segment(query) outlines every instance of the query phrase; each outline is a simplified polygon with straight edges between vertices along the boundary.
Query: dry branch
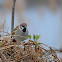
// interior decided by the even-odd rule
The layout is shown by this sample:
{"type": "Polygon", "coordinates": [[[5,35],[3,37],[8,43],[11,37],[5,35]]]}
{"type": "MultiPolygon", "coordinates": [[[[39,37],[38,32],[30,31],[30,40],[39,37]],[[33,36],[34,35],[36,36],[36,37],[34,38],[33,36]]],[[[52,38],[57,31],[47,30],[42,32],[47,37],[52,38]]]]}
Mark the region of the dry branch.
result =
{"type": "Polygon", "coordinates": [[[12,17],[11,28],[11,34],[13,32],[14,26],[14,18],[15,8],[15,4],[16,0],[13,0],[12,11],[12,17]]]}

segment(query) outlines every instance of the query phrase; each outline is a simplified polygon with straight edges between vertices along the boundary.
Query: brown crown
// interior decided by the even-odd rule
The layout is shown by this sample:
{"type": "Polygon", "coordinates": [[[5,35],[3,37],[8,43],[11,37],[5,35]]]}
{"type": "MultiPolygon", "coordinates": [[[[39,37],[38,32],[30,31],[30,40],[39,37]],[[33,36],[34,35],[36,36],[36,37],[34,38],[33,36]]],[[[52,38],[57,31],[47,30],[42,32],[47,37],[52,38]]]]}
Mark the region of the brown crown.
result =
{"type": "Polygon", "coordinates": [[[22,24],[19,25],[21,26],[27,26],[27,24],[26,23],[22,23],[22,24]]]}

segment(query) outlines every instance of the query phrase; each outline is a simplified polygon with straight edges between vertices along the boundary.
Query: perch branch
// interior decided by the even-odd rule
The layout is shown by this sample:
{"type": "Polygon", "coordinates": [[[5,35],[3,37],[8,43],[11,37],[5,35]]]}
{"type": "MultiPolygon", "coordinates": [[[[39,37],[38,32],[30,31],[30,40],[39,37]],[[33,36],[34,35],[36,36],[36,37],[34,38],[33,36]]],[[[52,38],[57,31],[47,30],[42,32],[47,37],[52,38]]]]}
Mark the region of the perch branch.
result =
{"type": "Polygon", "coordinates": [[[16,0],[13,0],[12,11],[12,17],[11,28],[11,34],[13,32],[14,26],[14,16],[15,8],[15,4],[16,0]]]}

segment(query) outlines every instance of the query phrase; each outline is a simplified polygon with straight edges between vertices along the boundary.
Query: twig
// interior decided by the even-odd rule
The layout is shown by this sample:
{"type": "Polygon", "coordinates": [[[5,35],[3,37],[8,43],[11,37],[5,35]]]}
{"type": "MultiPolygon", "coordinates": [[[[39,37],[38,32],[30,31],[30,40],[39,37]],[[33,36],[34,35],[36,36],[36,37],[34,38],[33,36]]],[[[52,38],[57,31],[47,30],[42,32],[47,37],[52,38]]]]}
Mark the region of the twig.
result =
{"type": "Polygon", "coordinates": [[[12,11],[12,17],[11,28],[11,34],[13,32],[14,26],[14,16],[15,8],[15,4],[16,0],[13,0],[12,11]]]}
{"type": "Polygon", "coordinates": [[[0,48],[0,51],[11,47],[16,45],[10,45],[8,46],[7,46],[0,48]]]}
{"type": "Polygon", "coordinates": [[[6,33],[10,35],[10,33],[2,31],[0,31],[1,32],[2,32],[6,33]]]}

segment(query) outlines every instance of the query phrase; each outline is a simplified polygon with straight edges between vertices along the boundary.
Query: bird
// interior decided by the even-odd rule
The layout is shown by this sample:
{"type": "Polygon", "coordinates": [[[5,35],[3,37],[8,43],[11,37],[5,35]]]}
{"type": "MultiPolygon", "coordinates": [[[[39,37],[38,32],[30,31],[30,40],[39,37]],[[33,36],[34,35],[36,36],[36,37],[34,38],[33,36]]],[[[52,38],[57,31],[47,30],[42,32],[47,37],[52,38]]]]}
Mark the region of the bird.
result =
{"type": "Polygon", "coordinates": [[[25,23],[23,23],[17,26],[16,27],[13,31],[11,35],[14,35],[13,38],[14,39],[19,42],[26,40],[28,37],[28,33],[27,24],[25,23]]]}

